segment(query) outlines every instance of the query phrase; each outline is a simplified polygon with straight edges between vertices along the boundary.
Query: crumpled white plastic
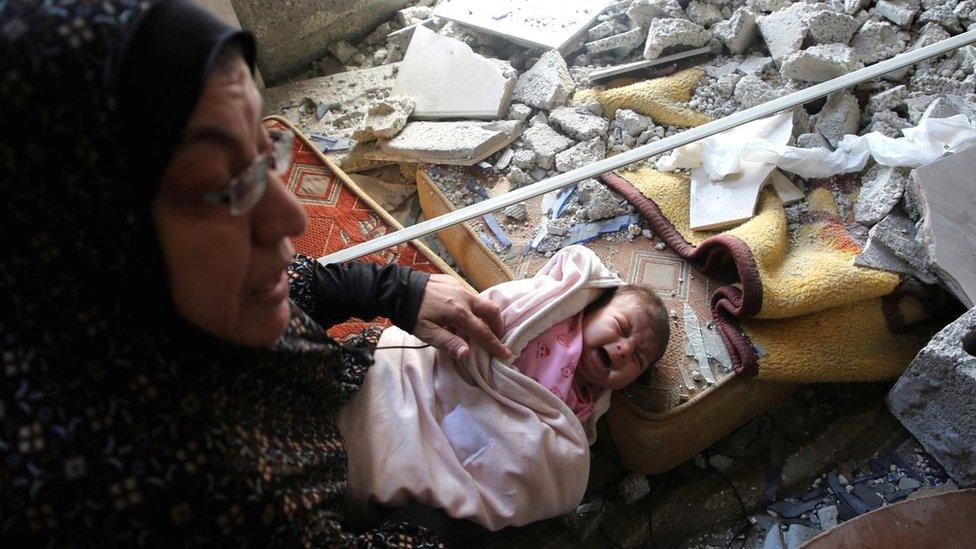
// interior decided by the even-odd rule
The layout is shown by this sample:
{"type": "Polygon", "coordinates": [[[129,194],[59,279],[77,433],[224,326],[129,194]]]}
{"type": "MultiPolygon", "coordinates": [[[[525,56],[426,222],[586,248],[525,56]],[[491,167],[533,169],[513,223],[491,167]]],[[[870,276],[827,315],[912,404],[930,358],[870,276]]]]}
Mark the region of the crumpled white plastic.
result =
{"type": "Polygon", "coordinates": [[[760,136],[745,139],[728,131],[673,150],[671,154],[658,160],[655,167],[662,171],[671,171],[677,168],[703,168],[711,180],[720,181],[729,175],[742,171],[742,161],[769,163],[805,178],[824,178],[843,173],[863,171],[870,156],[881,165],[895,167],[917,167],[931,163],[945,154],[958,152],[976,145],[976,129],[965,115],[958,114],[944,118],[930,118],[924,115],[918,126],[902,130],[903,137],[893,138],[874,132],[862,136],[848,135],[843,137],[834,151],[824,148],[798,148],[774,143],[760,136]]]}

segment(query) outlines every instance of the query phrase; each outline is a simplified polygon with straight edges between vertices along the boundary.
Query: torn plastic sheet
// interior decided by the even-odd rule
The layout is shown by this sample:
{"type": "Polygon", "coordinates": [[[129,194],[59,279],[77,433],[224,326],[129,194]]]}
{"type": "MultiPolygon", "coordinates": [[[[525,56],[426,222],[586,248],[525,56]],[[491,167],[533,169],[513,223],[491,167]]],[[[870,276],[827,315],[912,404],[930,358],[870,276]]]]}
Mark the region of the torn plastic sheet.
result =
{"type": "Polygon", "coordinates": [[[761,137],[742,139],[730,134],[732,130],[675,149],[669,155],[658,160],[656,167],[664,172],[677,168],[704,168],[710,179],[716,181],[742,170],[741,162],[766,162],[805,178],[823,178],[844,173],[858,172],[864,169],[869,158],[873,157],[879,164],[894,167],[917,167],[933,162],[945,154],[958,152],[976,145],[976,129],[965,115],[955,115],[944,118],[923,117],[917,127],[902,129],[903,137],[891,138],[877,132],[872,132],[862,136],[846,135],[834,151],[822,147],[809,149],[780,145],[761,137]]]}

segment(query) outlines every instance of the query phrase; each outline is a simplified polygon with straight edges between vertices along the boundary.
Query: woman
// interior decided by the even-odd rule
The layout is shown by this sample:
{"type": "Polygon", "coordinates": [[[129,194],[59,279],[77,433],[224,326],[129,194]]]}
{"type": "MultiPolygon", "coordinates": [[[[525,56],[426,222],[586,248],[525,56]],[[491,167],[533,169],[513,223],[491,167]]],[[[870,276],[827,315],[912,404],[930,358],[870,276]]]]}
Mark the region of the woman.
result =
{"type": "Polygon", "coordinates": [[[0,391],[0,533],[5,541],[33,537],[58,545],[206,543],[220,541],[260,545],[436,545],[437,541],[422,527],[397,522],[357,535],[343,529],[340,508],[344,490],[345,452],[329,412],[358,388],[367,366],[323,334],[322,327],[350,316],[387,315],[428,342],[464,357],[466,342],[448,330],[466,334],[502,357],[508,353],[495,337],[501,321],[495,306],[466,293],[446,275],[425,276],[395,267],[323,267],[306,258],[293,259],[288,238],[305,230],[305,215],[296,200],[269,176],[283,159],[259,125],[260,101],[250,76],[255,50],[250,36],[228,28],[184,0],[86,2],[51,0],[0,3],[0,154],[3,215],[0,219],[0,324],[3,382],[0,391]]]}

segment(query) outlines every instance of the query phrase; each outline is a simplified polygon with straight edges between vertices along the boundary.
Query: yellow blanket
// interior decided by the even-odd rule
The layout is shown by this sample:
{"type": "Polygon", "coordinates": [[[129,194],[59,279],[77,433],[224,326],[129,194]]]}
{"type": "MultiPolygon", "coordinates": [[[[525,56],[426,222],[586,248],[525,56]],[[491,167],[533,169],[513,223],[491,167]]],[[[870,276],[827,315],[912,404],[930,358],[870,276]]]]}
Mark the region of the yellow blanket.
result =
{"type": "Polygon", "coordinates": [[[689,178],[645,168],[634,172],[604,175],[604,182],[628,198],[669,246],[706,274],[718,273],[724,267],[732,267],[738,282],[719,289],[712,298],[713,315],[740,373],[784,381],[861,381],[890,379],[899,375],[935,331],[919,298],[898,291],[902,283],[898,274],[855,266],[852,261],[861,250],[839,218],[837,205],[829,190],[818,187],[807,195],[808,209],[798,225],[790,229],[781,203],[767,190],[761,194],[756,217],[726,231],[694,231],[689,228],[689,178]]]}

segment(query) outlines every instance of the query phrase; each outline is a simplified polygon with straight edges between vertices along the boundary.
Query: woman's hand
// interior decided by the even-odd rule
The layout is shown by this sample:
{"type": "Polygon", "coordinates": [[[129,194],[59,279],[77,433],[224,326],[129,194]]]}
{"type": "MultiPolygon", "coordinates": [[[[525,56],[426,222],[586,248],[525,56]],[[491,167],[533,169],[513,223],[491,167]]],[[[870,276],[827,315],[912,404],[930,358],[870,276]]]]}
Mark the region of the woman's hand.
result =
{"type": "Polygon", "coordinates": [[[470,350],[466,339],[472,340],[487,350],[492,356],[503,359],[511,358],[511,352],[498,340],[504,333],[504,323],[498,306],[485,298],[471,293],[452,276],[443,274],[432,274],[429,279],[424,291],[413,335],[435,347],[447,351],[459,360],[466,360],[470,350]]]}

